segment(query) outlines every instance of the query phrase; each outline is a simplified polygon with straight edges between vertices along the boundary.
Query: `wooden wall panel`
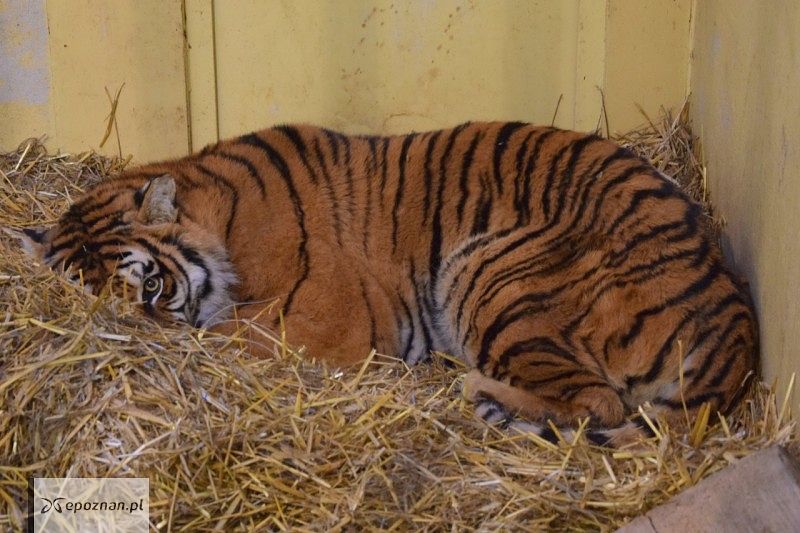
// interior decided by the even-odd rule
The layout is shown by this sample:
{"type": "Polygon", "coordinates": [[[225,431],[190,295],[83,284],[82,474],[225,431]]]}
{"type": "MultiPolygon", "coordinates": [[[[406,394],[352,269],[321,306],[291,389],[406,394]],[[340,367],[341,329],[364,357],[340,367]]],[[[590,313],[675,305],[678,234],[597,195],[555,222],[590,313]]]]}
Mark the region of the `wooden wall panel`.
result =
{"type": "MultiPolygon", "coordinates": [[[[779,379],[782,392],[792,372],[800,372],[800,240],[800,100],[797,95],[800,84],[800,2],[760,2],[756,0],[704,0],[697,3],[691,85],[695,128],[701,135],[707,162],[711,196],[727,223],[725,230],[726,248],[737,269],[749,279],[760,316],[762,339],[762,364],[766,380],[779,379]]],[[[795,394],[793,406],[800,409],[800,395],[795,394]]]]}

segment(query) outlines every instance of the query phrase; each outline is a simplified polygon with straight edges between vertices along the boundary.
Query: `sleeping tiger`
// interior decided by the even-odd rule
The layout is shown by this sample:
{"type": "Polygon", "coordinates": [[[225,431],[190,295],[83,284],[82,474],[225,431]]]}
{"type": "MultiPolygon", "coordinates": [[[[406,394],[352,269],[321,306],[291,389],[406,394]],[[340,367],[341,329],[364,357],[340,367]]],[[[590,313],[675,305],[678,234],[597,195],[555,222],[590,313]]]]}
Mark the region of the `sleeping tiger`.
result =
{"type": "MultiPolygon", "coordinates": [[[[308,125],[282,125],[212,145],[189,157],[138,167],[94,186],[49,229],[25,229],[23,246],[40,261],[64,272],[97,294],[110,279],[125,279],[148,314],[229,332],[238,326],[230,317],[235,303],[236,318],[275,328],[283,315],[290,340],[303,343],[312,356],[338,366],[361,361],[372,347],[415,364],[434,350],[459,355],[470,368],[463,388],[484,420],[555,437],[546,420],[565,429],[590,416],[590,440],[611,445],[649,430],[641,420],[625,418],[646,402],[650,413],[678,423],[708,403],[716,411],[730,408],[755,364],[758,328],[745,288],[724,265],[720,250],[705,224],[701,209],[670,179],[625,149],[598,136],[514,122],[464,124],[452,129],[388,137],[351,136],[308,125]],[[279,297],[280,312],[264,313],[264,301],[279,297]]],[[[256,341],[251,351],[263,351],[256,341]]]]}

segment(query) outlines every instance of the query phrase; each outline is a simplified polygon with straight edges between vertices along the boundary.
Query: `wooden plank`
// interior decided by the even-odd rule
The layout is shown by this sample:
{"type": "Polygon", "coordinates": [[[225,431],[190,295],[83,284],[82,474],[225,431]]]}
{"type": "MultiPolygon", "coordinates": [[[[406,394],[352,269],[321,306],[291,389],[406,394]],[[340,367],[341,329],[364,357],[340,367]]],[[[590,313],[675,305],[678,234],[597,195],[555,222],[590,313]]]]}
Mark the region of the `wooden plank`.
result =
{"type": "Polygon", "coordinates": [[[619,529],[617,533],[714,532],[777,532],[800,531],[800,465],[780,447],[776,445],[746,457],[681,493],[668,502],[635,519],[629,524],[619,529]]]}
{"type": "MultiPolygon", "coordinates": [[[[68,151],[96,149],[106,130],[107,119],[111,106],[106,94],[106,88],[113,96],[124,83],[116,113],[122,155],[133,154],[137,162],[181,156],[188,154],[188,118],[184,56],[184,29],[181,2],[165,2],[161,0],[47,0],[46,5],[49,40],[51,87],[51,104],[54,117],[53,145],[68,151]]],[[[117,154],[120,149],[113,133],[101,151],[106,154],[117,154]]]]}
{"type": "Polygon", "coordinates": [[[214,9],[213,0],[185,0],[185,16],[187,43],[186,55],[187,75],[187,90],[190,124],[190,150],[195,151],[218,140],[218,124],[215,56],[214,20],[213,15],[214,9]]]}
{"type": "MultiPolygon", "coordinates": [[[[579,109],[586,118],[579,125],[595,126],[599,113],[597,84],[602,84],[602,71],[593,60],[606,54],[602,28],[605,23],[605,2],[599,1],[579,0],[547,2],[517,1],[466,2],[461,0],[402,2],[391,0],[343,0],[331,2],[298,0],[250,2],[214,2],[219,135],[223,138],[282,122],[309,122],[352,133],[396,133],[449,127],[467,120],[518,120],[549,124],[560,96],[564,94],[555,125],[575,127],[575,85],[593,100],[588,107],[579,109]],[[581,64],[592,69],[588,73],[575,70],[580,29],[581,64]]],[[[635,78],[662,59],[637,57],[635,78]]]]}

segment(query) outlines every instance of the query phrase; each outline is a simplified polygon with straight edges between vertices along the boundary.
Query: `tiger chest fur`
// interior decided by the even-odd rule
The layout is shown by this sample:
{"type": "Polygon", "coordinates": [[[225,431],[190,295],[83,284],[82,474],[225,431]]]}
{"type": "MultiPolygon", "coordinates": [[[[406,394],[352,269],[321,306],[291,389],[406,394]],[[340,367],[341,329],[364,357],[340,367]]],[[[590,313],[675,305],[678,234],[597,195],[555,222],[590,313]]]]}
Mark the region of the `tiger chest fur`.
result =
{"type": "MultiPolygon", "coordinates": [[[[79,271],[91,290],[99,290],[113,274],[134,286],[148,313],[201,325],[231,330],[231,305],[238,304],[237,316],[275,327],[278,313],[263,314],[264,302],[279,298],[290,340],[307,345],[310,354],[336,365],[361,360],[372,347],[414,363],[438,349],[462,357],[472,369],[464,383],[480,414],[489,421],[506,423],[515,413],[534,423],[550,419],[565,426],[590,415],[593,427],[625,430],[625,416],[646,400],[655,413],[672,417],[707,403],[720,410],[729,407],[755,363],[757,340],[755,319],[745,290],[724,264],[720,249],[705,227],[701,209],[670,180],[625,149],[596,136],[520,123],[469,123],[447,130],[390,137],[349,136],[310,126],[280,126],[219,143],[189,157],[139,167],[97,185],[73,205],[54,228],[26,232],[25,246],[50,266],[79,271]]],[[[606,431],[601,440],[616,437],[606,431]]]]}

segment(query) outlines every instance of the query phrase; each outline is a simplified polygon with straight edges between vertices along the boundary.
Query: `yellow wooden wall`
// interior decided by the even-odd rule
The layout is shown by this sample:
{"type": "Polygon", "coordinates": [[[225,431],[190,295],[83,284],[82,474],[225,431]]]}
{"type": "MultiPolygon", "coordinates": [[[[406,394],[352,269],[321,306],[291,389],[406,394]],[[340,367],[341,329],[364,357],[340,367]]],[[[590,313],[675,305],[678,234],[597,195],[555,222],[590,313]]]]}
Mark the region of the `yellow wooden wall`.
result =
{"type": "MultiPolygon", "coordinates": [[[[124,84],[117,114],[122,150],[141,159],[169,157],[186,153],[188,146],[187,90],[185,72],[182,7],[181,2],[154,0],[0,0],[0,117],[0,148],[12,148],[25,137],[47,134],[50,147],[73,151],[97,147],[103,136],[110,107],[105,88],[113,95],[124,84]]],[[[104,151],[111,154],[117,151],[116,141],[108,141],[104,151]]]]}
{"type": "MultiPolygon", "coordinates": [[[[800,1],[763,2],[756,0],[698,0],[695,18],[695,35],[691,78],[693,118],[704,145],[712,198],[727,221],[725,232],[727,255],[750,281],[760,316],[762,339],[762,366],[768,379],[778,378],[783,388],[792,373],[800,373],[800,33],[800,1]]],[[[794,406],[800,408],[800,395],[795,394],[794,406]]]]}
{"type": "MultiPolygon", "coordinates": [[[[589,131],[599,124],[603,88],[612,130],[623,130],[643,121],[634,104],[639,103],[649,112],[680,105],[686,96],[691,0],[264,0],[0,0],[0,63],[13,67],[0,69],[0,114],[0,149],[13,147],[25,136],[48,134],[50,147],[73,151],[99,147],[110,106],[105,89],[113,94],[124,83],[117,112],[122,151],[140,161],[181,155],[217,139],[280,122],[310,121],[349,132],[383,133],[446,127],[468,119],[512,119],[550,123],[560,97],[556,125],[589,131]]],[[[113,137],[102,150],[108,154],[118,151],[113,137]]]]}

